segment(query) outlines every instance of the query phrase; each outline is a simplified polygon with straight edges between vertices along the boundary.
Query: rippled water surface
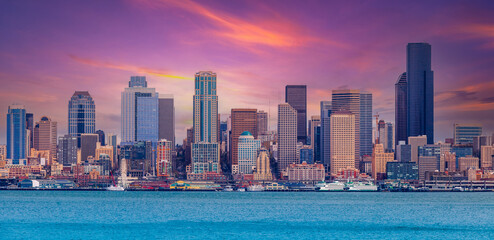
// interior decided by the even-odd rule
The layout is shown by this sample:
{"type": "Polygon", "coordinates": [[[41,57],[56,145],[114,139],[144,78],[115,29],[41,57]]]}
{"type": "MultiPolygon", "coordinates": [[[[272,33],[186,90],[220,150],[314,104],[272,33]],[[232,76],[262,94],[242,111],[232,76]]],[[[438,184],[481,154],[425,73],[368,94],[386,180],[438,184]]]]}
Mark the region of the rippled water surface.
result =
{"type": "Polygon", "coordinates": [[[284,192],[258,192],[254,193],[220,192],[86,192],[34,191],[0,191],[0,239],[263,239],[494,239],[494,193],[342,193],[312,192],[306,193],[284,192]]]}

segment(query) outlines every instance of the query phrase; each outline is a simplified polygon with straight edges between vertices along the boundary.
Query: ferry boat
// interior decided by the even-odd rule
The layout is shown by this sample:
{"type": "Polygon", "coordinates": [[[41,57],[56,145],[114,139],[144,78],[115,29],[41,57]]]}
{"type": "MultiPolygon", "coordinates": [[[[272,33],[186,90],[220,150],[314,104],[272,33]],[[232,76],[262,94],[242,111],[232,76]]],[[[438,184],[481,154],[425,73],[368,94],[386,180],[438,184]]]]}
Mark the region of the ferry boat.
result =
{"type": "Polygon", "coordinates": [[[105,189],[108,191],[125,191],[125,189],[121,186],[116,185],[112,185],[108,187],[105,189]]]}
{"type": "Polygon", "coordinates": [[[355,182],[353,183],[349,183],[348,186],[349,187],[348,191],[377,191],[378,189],[378,187],[374,184],[369,182],[365,183],[361,182],[355,182]]]}
{"type": "Polygon", "coordinates": [[[246,191],[245,188],[241,187],[237,189],[237,192],[245,192],[246,191]]]}
{"type": "Polygon", "coordinates": [[[319,191],[344,191],[345,189],[345,184],[341,182],[333,182],[331,183],[327,183],[323,186],[319,188],[319,191]]]}
{"type": "Polygon", "coordinates": [[[232,186],[228,185],[229,186],[225,186],[222,191],[225,192],[233,192],[234,190],[232,186]]]}
{"type": "Polygon", "coordinates": [[[259,192],[264,191],[264,187],[261,185],[250,185],[249,187],[248,185],[247,191],[252,192],[259,192]]]}

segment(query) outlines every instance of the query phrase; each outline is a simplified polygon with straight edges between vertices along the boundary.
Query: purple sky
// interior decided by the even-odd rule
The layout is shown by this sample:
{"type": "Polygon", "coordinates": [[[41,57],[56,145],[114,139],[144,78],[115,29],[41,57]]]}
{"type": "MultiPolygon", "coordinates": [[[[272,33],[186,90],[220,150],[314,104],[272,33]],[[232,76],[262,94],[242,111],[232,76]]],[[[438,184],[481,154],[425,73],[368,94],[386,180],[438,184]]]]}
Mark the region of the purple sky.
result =
{"type": "Polygon", "coordinates": [[[385,121],[394,121],[394,84],[401,73],[405,71],[406,44],[410,42],[429,42],[432,46],[432,66],[435,77],[435,129],[436,141],[452,136],[452,123],[482,123],[486,134],[494,132],[494,1],[343,1],[188,1],[154,1],[148,0],[110,1],[4,1],[0,2],[0,110],[0,143],[5,143],[6,116],[8,105],[15,103],[24,104],[28,112],[33,112],[37,122],[43,114],[58,122],[58,135],[67,133],[67,102],[75,90],[88,90],[96,102],[97,129],[120,135],[120,93],[127,84],[131,75],[146,75],[149,87],[155,87],[159,93],[175,95],[177,143],[183,139],[186,129],[192,125],[193,74],[201,70],[212,70],[218,74],[219,113],[225,114],[235,107],[248,107],[271,111],[270,127],[275,130],[277,103],[284,101],[284,86],[288,84],[306,84],[308,88],[308,116],[318,114],[320,100],[331,100],[331,89],[350,88],[368,90],[374,94],[374,109],[385,121]]]}

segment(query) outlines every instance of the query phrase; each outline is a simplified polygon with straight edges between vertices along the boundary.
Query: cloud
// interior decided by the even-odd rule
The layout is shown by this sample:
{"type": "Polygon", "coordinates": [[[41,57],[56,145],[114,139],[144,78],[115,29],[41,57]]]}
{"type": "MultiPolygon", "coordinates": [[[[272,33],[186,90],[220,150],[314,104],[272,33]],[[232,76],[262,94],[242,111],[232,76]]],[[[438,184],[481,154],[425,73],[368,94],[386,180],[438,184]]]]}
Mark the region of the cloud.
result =
{"type": "Polygon", "coordinates": [[[463,25],[459,28],[461,32],[469,34],[468,38],[478,39],[482,39],[486,41],[482,46],[483,48],[490,49],[494,49],[494,24],[471,24],[467,25],[463,25]]]}
{"type": "Polygon", "coordinates": [[[126,71],[135,72],[143,74],[147,74],[160,77],[169,78],[188,80],[193,80],[193,78],[186,77],[173,75],[173,74],[167,71],[160,70],[143,67],[136,66],[124,64],[118,64],[106,62],[99,61],[80,57],[70,54],[69,53],[69,57],[76,62],[96,67],[114,69],[126,71]]]}

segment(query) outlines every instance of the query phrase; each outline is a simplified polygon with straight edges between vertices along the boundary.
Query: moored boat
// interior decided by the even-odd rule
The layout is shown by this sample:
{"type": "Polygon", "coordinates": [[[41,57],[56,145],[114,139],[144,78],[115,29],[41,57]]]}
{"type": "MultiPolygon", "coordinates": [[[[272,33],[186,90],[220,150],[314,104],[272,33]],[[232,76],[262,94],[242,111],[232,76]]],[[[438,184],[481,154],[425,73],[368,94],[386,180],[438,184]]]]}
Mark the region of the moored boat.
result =
{"type": "Polygon", "coordinates": [[[264,191],[264,187],[261,185],[250,185],[249,187],[248,185],[247,191],[252,192],[259,192],[264,191]]]}

